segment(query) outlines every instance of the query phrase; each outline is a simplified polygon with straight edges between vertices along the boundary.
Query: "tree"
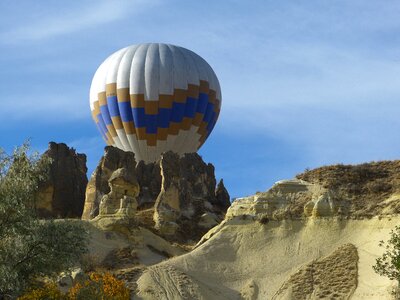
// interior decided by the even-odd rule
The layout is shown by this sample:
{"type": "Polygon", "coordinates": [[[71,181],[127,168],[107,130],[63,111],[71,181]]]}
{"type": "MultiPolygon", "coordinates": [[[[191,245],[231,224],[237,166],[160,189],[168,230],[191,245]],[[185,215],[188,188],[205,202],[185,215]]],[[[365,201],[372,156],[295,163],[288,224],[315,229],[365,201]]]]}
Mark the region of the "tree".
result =
{"type": "Polygon", "coordinates": [[[33,284],[38,278],[49,277],[54,277],[63,271],[67,270],[75,265],[81,255],[87,251],[88,231],[77,222],[62,220],[39,220],[35,211],[35,197],[40,181],[47,177],[50,159],[46,157],[40,157],[37,153],[29,154],[29,144],[25,143],[9,155],[0,148],[0,299],[14,297],[33,284]]]}
{"type": "MultiPolygon", "coordinates": [[[[400,281],[400,226],[396,226],[390,233],[390,238],[387,242],[381,241],[379,246],[385,248],[385,251],[382,256],[376,259],[376,263],[373,267],[374,271],[380,275],[385,276],[392,280],[396,280],[399,285],[400,281]]],[[[399,299],[398,290],[394,291],[398,300],[399,299]]]]}

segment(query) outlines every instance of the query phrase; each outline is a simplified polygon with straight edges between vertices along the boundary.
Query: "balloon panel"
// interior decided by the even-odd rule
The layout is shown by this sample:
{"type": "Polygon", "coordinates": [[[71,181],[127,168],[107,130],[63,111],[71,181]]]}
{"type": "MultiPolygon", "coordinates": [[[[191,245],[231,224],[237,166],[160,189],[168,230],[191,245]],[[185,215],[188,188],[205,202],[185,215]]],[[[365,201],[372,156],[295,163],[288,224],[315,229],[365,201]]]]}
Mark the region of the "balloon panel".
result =
{"type": "Polygon", "coordinates": [[[142,44],[128,47],[116,52],[106,59],[96,72],[93,79],[90,94],[90,100],[92,115],[100,132],[107,143],[128,151],[134,152],[137,159],[149,162],[157,160],[162,152],[171,150],[179,154],[196,152],[205,141],[213,129],[219,116],[221,104],[221,93],[218,80],[211,67],[198,55],[186,49],[172,45],[160,44],[142,44]]]}

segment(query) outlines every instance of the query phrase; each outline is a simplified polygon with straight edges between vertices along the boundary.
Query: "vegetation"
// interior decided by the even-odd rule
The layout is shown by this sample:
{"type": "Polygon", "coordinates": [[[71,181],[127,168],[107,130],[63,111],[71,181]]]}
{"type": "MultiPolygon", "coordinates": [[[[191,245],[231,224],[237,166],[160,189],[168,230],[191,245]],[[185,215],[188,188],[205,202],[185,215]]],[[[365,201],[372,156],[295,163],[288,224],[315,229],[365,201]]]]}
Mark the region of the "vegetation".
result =
{"type": "Polygon", "coordinates": [[[70,290],[68,294],[69,299],[75,299],[82,300],[86,299],[90,300],[101,299],[106,300],[110,299],[121,300],[130,299],[130,294],[129,289],[126,288],[123,281],[117,279],[109,273],[91,273],[88,280],[82,283],[78,283],[73,287],[70,290]]]}
{"type": "Polygon", "coordinates": [[[90,273],[89,278],[83,282],[77,283],[65,294],[61,293],[56,284],[52,283],[47,284],[40,288],[34,289],[17,299],[22,300],[37,300],[41,299],[62,300],[96,300],[100,299],[105,300],[126,300],[130,299],[130,292],[125,286],[123,281],[117,279],[109,273],[90,273]]]}
{"type": "Polygon", "coordinates": [[[51,278],[57,276],[60,272],[65,271],[74,265],[81,255],[87,251],[88,233],[86,229],[76,223],[63,221],[40,221],[35,212],[35,197],[40,181],[46,177],[50,161],[44,157],[40,157],[37,153],[29,154],[29,144],[24,144],[9,155],[0,149],[0,298],[12,298],[20,295],[22,291],[35,284],[39,278],[51,278]]]}
{"type": "Polygon", "coordinates": [[[395,192],[400,191],[400,160],[394,161],[384,161],[365,163],[357,165],[345,165],[341,164],[321,167],[311,170],[306,170],[304,173],[296,175],[296,178],[310,182],[319,184],[331,190],[335,191],[336,199],[341,207],[344,215],[356,217],[370,217],[379,215],[384,211],[394,213],[400,213],[400,206],[396,203],[385,203],[389,196],[395,192]]]}
{"type": "MultiPolygon", "coordinates": [[[[380,275],[385,276],[392,280],[396,280],[399,286],[400,282],[400,226],[396,226],[394,230],[392,230],[390,234],[390,238],[387,242],[381,241],[379,245],[385,249],[385,251],[381,257],[377,258],[376,263],[373,267],[376,273],[380,275]]],[[[400,299],[398,288],[395,292],[396,296],[396,299],[400,299]]]]}
{"type": "Polygon", "coordinates": [[[37,300],[41,299],[52,300],[66,299],[65,295],[61,292],[56,283],[52,282],[51,283],[47,283],[42,287],[33,289],[28,292],[22,296],[17,299],[19,300],[37,300]]]}

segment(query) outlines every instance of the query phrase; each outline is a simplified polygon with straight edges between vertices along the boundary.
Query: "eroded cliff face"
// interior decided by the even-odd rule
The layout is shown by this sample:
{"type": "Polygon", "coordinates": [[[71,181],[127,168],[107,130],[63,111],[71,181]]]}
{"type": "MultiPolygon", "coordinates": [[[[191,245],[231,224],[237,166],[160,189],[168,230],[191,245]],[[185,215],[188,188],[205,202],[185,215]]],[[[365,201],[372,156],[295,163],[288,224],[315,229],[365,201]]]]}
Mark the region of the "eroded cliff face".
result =
{"type": "Polygon", "coordinates": [[[204,162],[199,155],[195,153],[187,154],[181,158],[176,153],[168,152],[161,156],[160,164],[162,180],[161,190],[157,198],[154,209],[154,217],[155,227],[162,235],[177,238],[197,240],[210,228],[218,224],[223,218],[227,207],[226,202],[229,202],[229,195],[221,182],[216,190],[216,181],[213,166],[204,162]]]}
{"type": "Polygon", "coordinates": [[[372,267],[384,249],[378,246],[381,240],[388,240],[390,232],[400,221],[399,211],[400,195],[398,188],[398,161],[349,166],[332,166],[310,171],[300,175],[295,179],[278,181],[269,191],[234,200],[223,221],[206,233],[194,249],[189,253],[148,268],[137,281],[136,295],[138,299],[168,298],[185,299],[185,295],[201,299],[391,299],[395,283],[375,273],[372,267]],[[181,281],[185,282],[184,286],[179,285],[181,281]]]}
{"type": "Polygon", "coordinates": [[[72,148],[69,148],[66,144],[50,142],[48,150],[43,155],[50,157],[51,161],[48,177],[49,178],[40,184],[38,195],[38,199],[36,205],[37,210],[40,217],[71,218],[81,217],[85,198],[85,190],[88,181],[86,175],[87,170],[86,163],[86,155],[78,153],[72,148]]]}
{"type": "MultiPolygon", "coordinates": [[[[204,163],[196,153],[180,157],[172,153],[165,153],[157,164],[137,164],[133,154],[109,146],[91,178],[86,193],[87,198],[84,215],[92,233],[91,254],[100,257],[101,267],[108,269],[125,281],[136,299],[390,299],[394,283],[376,274],[371,267],[384,250],[378,246],[381,240],[388,240],[390,231],[400,222],[399,161],[383,162],[351,166],[331,166],[305,172],[294,179],[277,181],[268,191],[237,199],[230,206],[229,195],[221,180],[216,187],[213,165],[204,163]],[[194,242],[210,228],[193,248],[194,242]]],[[[43,191],[52,194],[52,185],[43,191]]]]}
{"type": "Polygon", "coordinates": [[[86,199],[82,219],[100,221],[104,225],[111,226],[110,222],[121,222],[120,216],[111,218],[111,211],[117,216],[117,207],[124,207],[123,201],[127,202],[122,196],[129,199],[128,203],[134,203],[135,212],[131,214],[129,226],[143,226],[153,231],[168,240],[184,243],[192,243],[198,241],[203,234],[209,229],[221,222],[230,203],[228,193],[221,180],[217,187],[213,166],[204,162],[198,154],[187,154],[181,157],[171,152],[164,153],[157,163],[144,164],[143,162],[136,163],[133,153],[123,151],[114,147],[106,147],[104,155],[95,171],[91,177],[86,192],[86,199]],[[136,190],[128,198],[122,191],[129,191],[136,190]],[[122,173],[126,175],[121,177],[122,173]]]}

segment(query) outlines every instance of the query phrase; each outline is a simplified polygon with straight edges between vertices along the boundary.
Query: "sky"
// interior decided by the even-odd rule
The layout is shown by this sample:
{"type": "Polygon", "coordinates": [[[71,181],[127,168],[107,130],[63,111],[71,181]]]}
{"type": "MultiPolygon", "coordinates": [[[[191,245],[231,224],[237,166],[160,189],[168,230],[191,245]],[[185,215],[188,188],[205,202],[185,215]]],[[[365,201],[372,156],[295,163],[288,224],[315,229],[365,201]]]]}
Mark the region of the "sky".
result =
{"type": "Polygon", "coordinates": [[[45,151],[49,141],[63,142],[88,156],[88,177],[94,169],[103,153],[105,145],[91,118],[89,103],[89,89],[93,74],[104,59],[114,52],[129,45],[148,42],[168,43],[188,48],[201,56],[212,66],[220,81],[222,92],[222,110],[216,127],[199,152],[203,159],[215,166],[217,178],[223,178],[232,198],[244,196],[268,189],[278,180],[291,178],[309,168],[338,163],[350,164],[399,158],[400,102],[400,2],[363,0],[253,1],[227,0],[221,1],[137,0],[25,1],[1,0],[0,5],[0,85],[2,89],[0,104],[0,146],[8,152],[30,138],[32,148],[41,152],[45,151]]]}

